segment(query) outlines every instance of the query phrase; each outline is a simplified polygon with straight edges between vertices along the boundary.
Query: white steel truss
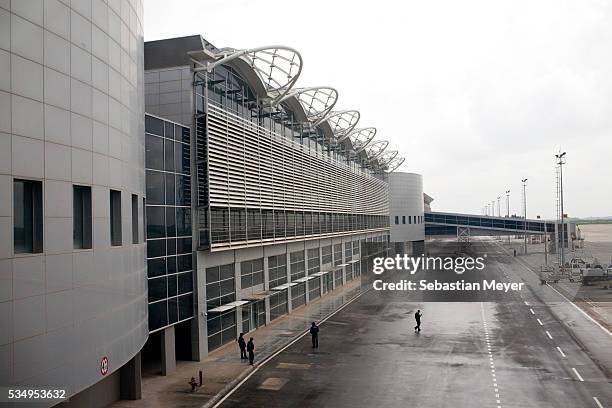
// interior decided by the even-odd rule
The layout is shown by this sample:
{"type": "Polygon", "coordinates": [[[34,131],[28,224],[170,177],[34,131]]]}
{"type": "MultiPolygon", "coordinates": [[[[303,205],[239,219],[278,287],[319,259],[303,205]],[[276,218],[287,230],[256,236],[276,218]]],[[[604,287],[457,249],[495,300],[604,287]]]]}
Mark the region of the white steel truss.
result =
{"type": "MultiPolygon", "coordinates": [[[[357,153],[361,152],[373,139],[376,135],[377,129],[373,127],[369,127],[367,128],[355,129],[346,136],[350,139],[353,147],[353,150],[357,153]]],[[[344,139],[344,138],[338,140],[340,141],[344,139]]]]}
{"type": "Polygon", "coordinates": [[[369,161],[371,161],[377,158],[378,157],[385,151],[389,144],[389,142],[385,140],[379,140],[366,146],[366,153],[369,161]]]}
{"type": "Polygon", "coordinates": [[[353,130],[357,124],[360,118],[360,113],[355,110],[344,110],[340,111],[333,111],[313,124],[316,126],[324,122],[327,122],[331,128],[334,135],[337,139],[342,138],[353,130]]]}
{"type": "Polygon", "coordinates": [[[313,87],[293,89],[278,101],[281,102],[293,97],[300,103],[309,122],[316,122],[325,117],[329,114],[337,102],[338,96],[337,90],[331,87],[319,87],[313,87]]]}
{"type": "Polygon", "coordinates": [[[286,46],[279,45],[275,46],[267,46],[244,50],[226,49],[218,55],[218,59],[213,62],[209,62],[205,65],[199,61],[191,59],[201,67],[194,69],[195,72],[205,70],[210,72],[217,66],[229,63],[233,60],[238,59],[245,61],[259,78],[271,100],[271,105],[277,104],[292,88],[295,84],[301,72],[303,63],[302,57],[297,50],[286,46]]]}

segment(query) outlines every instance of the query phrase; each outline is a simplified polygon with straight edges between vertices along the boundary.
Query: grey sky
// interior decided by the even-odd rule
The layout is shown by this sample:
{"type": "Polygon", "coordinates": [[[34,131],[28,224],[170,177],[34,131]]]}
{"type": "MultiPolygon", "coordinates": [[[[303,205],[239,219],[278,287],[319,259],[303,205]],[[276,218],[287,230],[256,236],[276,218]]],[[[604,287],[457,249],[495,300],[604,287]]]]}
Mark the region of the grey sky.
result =
{"type": "Polygon", "coordinates": [[[435,198],[434,210],[476,213],[505,190],[511,189],[511,212],[521,212],[520,178],[528,177],[528,217],[555,215],[555,179],[553,154],[561,147],[568,152],[565,170],[566,210],[572,216],[612,216],[612,6],[608,0],[463,0],[401,1],[189,0],[175,1],[147,0],[145,4],[145,41],[199,33],[218,47],[243,48],[281,43],[298,49],[305,60],[299,86],[331,85],[340,91],[338,107],[358,109],[362,113],[361,126],[377,126],[379,138],[386,139],[408,159],[400,170],[423,173],[426,191],[435,198]]]}

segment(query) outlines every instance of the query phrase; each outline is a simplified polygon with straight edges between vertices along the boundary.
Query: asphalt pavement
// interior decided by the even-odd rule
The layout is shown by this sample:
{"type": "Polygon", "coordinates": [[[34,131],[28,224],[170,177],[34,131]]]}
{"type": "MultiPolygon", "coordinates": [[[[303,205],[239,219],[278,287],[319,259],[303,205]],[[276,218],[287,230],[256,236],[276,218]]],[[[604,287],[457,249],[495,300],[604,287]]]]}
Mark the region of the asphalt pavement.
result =
{"type": "MultiPolygon", "coordinates": [[[[521,291],[497,292],[464,292],[450,296],[443,292],[410,292],[370,291],[320,325],[320,348],[313,350],[309,337],[304,337],[259,367],[221,402],[222,407],[471,407],[530,407],[545,408],[612,407],[612,386],[609,378],[568,328],[551,311],[548,304],[539,300],[530,286],[521,291]],[[414,332],[414,311],[422,310],[422,332],[414,332]]],[[[517,270],[524,267],[491,241],[480,241],[472,245],[473,256],[487,254],[486,267],[482,272],[467,272],[459,276],[452,272],[419,272],[411,277],[400,273],[386,279],[437,279],[443,281],[462,279],[475,282],[494,279],[500,282],[527,282],[517,270]]],[[[457,250],[456,243],[439,243],[429,246],[430,255],[451,255],[457,250]]],[[[612,337],[608,347],[612,351],[612,337]]]]}

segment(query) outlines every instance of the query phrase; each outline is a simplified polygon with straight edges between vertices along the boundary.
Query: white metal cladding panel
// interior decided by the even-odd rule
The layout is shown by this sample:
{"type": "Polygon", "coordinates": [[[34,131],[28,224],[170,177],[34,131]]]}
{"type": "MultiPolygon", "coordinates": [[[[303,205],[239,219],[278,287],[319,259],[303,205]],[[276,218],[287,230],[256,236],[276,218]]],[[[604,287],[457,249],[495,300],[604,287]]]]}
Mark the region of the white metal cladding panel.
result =
{"type": "Polygon", "coordinates": [[[388,215],[388,186],[386,182],[352,168],[343,162],[333,159],[325,153],[311,150],[307,147],[209,104],[208,115],[210,202],[211,206],[223,206],[348,213],[357,214],[388,215]]]}

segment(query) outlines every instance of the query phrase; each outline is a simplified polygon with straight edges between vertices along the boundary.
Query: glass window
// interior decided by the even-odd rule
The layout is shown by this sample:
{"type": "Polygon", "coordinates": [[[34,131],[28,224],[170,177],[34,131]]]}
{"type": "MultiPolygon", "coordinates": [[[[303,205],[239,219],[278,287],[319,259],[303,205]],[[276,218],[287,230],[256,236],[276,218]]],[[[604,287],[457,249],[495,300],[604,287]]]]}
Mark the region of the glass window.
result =
{"type": "Polygon", "coordinates": [[[191,236],[192,233],[191,228],[191,210],[188,208],[176,208],[176,222],[177,236],[191,236]]]}
{"type": "Polygon", "coordinates": [[[88,249],[92,248],[92,217],[91,194],[91,187],[81,186],[73,186],[73,243],[75,249],[88,249]]]}
{"type": "Polygon", "coordinates": [[[165,212],[166,210],[166,217],[165,221],[166,225],[166,236],[171,237],[177,236],[176,235],[176,222],[175,215],[176,217],[176,212],[174,207],[166,207],[165,212]]]}
{"type": "Polygon", "coordinates": [[[165,170],[168,171],[173,172],[175,171],[174,158],[174,147],[175,143],[173,141],[169,140],[165,139],[167,140],[164,140],[165,162],[165,170]]]}
{"type": "Polygon", "coordinates": [[[152,277],[161,276],[166,274],[166,258],[157,258],[155,259],[149,259],[147,262],[147,271],[148,277],[152,277]]]}
{"type": "Polygon", "coordinates": [[[146,170],[146,185],[147,203],[151,205],[165,205],[165,190],[164,173],[159,172],[146,170]]]}
{"type": "Polygon", "coordinates": [[[166,201],[166,205],[175,205],[176,201],[176,183],[174,174],[166,173],[165,176],[165,180],[166,192],[165,197],[166,201]]]}
{"type": "Polygon", "coordinates": [[[145,129],[147,133],[157,134],[155,135],[163,136],[163,122],[161,119],[146,115],[145,118],[145,129]]]}
{"type": "Polygon", "coordinates": [[[406,216],[402,216],[402,224],[406,224],[406,216]]]}
{"type": "Polygon", "coordinates": [[[146,168],[151,169],[164,170],[163,142],[162,138],[149,135],[146,135],[145,144],[145,164],[146,168]]]}
{"type": "Polygon", "coordinates": [[[14,184],[13,205],[14,239],[14,249],[15,253],[35,253],[42,252],[43,248],[42,191],[42,183],[39,181],[23,180],[14,179],[14,184]]]}
{"type": "Polygon", "coordinates": [[[165,134],[163,135],[167,138],[172,139],[174,138],[174,127],[175,127],[173,123],[167,122],[164,121],[165,134]]]}
{"type": "Polygon", "coordinates": [[[147,237],[148,239],[165,237],[165,207],[149,206],[147,208],[147,237]]]}
{"type": "Polygon", "coordinates": [[[167,310],[167,301],[161,301],[155,303],[149,304],[149,331],[152,331],[168,325],[168,321],[167,310]]]}
{"type": "Polygon", "coordinates": [[[166,239],[155,239],[153,240],[147,240],[147,258],[154,258],[164,256],[166,255],[166,239]]]}
{"type": "Polygon", "coordinates": [[[189,206],[191,203],[191,198],[190,196],[191,192],[190,177],[178,175],[176,178],[176,192],[177,196],[176,201],[176,205],[189,206]]]}
{"type": "Polygon", "coordinates": [[[138,213],[138,196],[132,193],[132,201],[131,205],[132,215],[132,244],[139,244],[139,237],[138,218],[139,220],[138,213]]]}
{"type": "Polygon", "coordinates": [[[190,153],[189,149],[189,145],[184,144],[180,143],[176,143],[174,152],[175,156],[175,168],[177,173],[182,173],[189,174],[190,172],[189,163],[190,153]]]}
{"type": "Polygon", "coordinates": [[[122,232],[121,209],[121,192],[114,190],[110,190],[110,228],[111,246],[118,246],[122,245],[122,232]]]}

